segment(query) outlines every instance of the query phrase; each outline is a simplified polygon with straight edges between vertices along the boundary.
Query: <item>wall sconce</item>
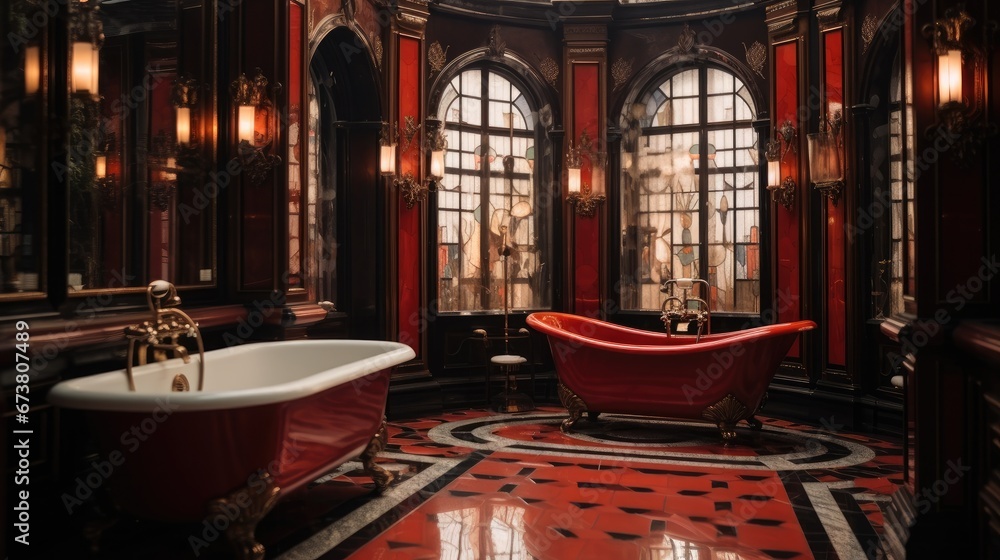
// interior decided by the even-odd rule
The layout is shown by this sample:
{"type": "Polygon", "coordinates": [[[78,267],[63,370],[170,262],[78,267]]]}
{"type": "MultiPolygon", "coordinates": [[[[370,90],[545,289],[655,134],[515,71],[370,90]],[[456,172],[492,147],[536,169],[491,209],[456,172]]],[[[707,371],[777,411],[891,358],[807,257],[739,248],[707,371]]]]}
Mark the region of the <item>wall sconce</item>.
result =
{"type": "Polygon", "coordinates": [[[76,0],[71,3],[69,28],[71,40],[70,73],[70,89],[72,93],[96,97],[98,93],[99,77],[99,52],[104,40],[103,27],[97,13],[99,6],[100,0],[76,0]]]}
{"type": "Polygon", "coordinates": [[[795,149],[794,140],[797,132],[790,120],[786,120],[781,127],[775,130],[775,134],[767,144],[764,152],[768,162],[767,184],[766,188],[771,192],[772,199],[780,204],[790,211],[794,201],[796,184],[793,178],[789,175],[782,179],[781,174],[781,163],[787,151],[795,149]]]}
{"type": "Polygon", "coordinates": [[[27,45],[24,50],[24,90],[26,96],[31,96],[37,93],[40,87],[41,79],[41,53],[39,45],[27,45]]]}
{"type": "Polygon", "coordinates": [[[843,124],[842,110],[836,110],[827,118],[820,121],[820,132],[808,134],[807,139],[810,180],[815,188],[830,198],[836,207],[844,185],[843,177],[841,132],[843,124]]]}
{"type": "Polygon", "coordinates": [[[571,140],[568,147],[566,164],[567,170],[567,202],[574,206],[576,214],[585,217],[595,217],[598,205],[604,203],[606,199],[604,192],[607,153],[595,151],[586,129],[581,132],[576,148],[571,140]],[[582,165],[584,155],[590,161],[593,185],[582,183],[582,165]]]}
{"type": "Polygon", "coordinates": [[[182,147],[192,143],[192,131],[195,127],[193,120],[198,103],[198,97],[199,83],[192,77],[184,75],[174,80],[172,91],[172,103],[175,109],[176,141],[178,145],[182,147]]]}
{"type": "MultiPolygon", "coordinates": [[[[960,4],[946,10],[943,17],[921,29],[925,36],[931,41],[937,57],[938,102],[939,126],[930,128],[932,136],[942,132],[953,142],[949,150],[956,162],[964,165],[973,160],[979,146],[983,145],[987,137],[996,134],[997,127],[986,119],[985,106],[985,88],[988,81],[986,56],[983,48],[967,40],[967,31],[977,23],[964,9],[964,5],[960,4]],[[970,88],[963,88],[964,76],[971,72],[970,88]]],[[[996,31],[996,23],[991,21],[985,24],[990,36],[996,31]]]]}
{"type": "Polygon", "coordinates": [[[380,137],[380,155],[379,159],[380,167],[380,173],[384,176],[396,175],[396,140],[390,132],[390,124],[383,122],[380,137]]]}
{"type": "Polygon", "coordinates": [[[429,176],[435,183],[443,179],[445,174],[445,155],[447,148],[447,140],[442,129],[428,134],[428,139],[430,154],[429,176]]]}
{"type": "Polygon", "coordinates": [[[148,185],[148,193],[150,206],[164,212],[169,209],[171,200],[176,190],[178,173],[180,169],[177,163],[177,153],[174,148],[175,140],[165,131],[161,131],[153,138],[150,156],[150,177],[148,185]]]}
{"type": "Polygon", "coordinates": [[[267,151],[273,142],[277,127],[277,114],[271,97],[280,90],[281,84],[277,83],[268,90],[268,81],[263,75],[261,69],[257,67],[256,74],[252,80],[242,74],[232,82],[230,90],[233,104],[237,109],[237,155],[251,183],[257,185],[262,184],[271,170],[281,162],[281,157],[267,151]]]}
{"type": "Polygon", "coordinates": [[[118,201],[116,185],[116,178],[113,173],[109,173],[108,164],[108,154],[113,153],[114,147],[113,135],[104,144],[100,152],[95,152],[94,169],[95,181],[101,203],[103,207],[110,209],[116,208],[118,201]]]}

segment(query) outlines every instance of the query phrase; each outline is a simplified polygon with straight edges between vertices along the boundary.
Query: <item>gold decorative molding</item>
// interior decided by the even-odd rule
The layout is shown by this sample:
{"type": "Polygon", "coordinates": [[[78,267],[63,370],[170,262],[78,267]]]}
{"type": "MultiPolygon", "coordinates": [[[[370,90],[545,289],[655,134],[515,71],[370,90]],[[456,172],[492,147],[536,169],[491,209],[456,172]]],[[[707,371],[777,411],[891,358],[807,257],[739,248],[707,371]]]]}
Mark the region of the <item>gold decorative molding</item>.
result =
{"type": "Polygon", "coordinates": [[[764,68],[767,56],[767,50],[765,46],[758,41],[754,41],[749,48],[743,43],[746,55],[746,60],[751,69],[762,78],[764,78],[763,70],[764,68]]]}
{"type": "Polygon", "coordinates": [[[818,21],[820,25],[821,29],[832,25],[840,23],[841,6],[838,5],[827,8],[817,10],[816,15],[818,21]]]}
{"type": "Polygon", "coordinates": [[[375,461],[376,456],[385,448],[387,441],[386,418],[383,417],[379,428],[372,437],[365,449],[360,456],[365,472],[372,478],[378,492],[383,492],[392,481],[394,477],[392,473],[377,464],[375,461]]]}
{"type": "Polygon", "coordinates": [[[376,63],[378,68],[381,69],[383,64],[383,46],[381,38],[378,34],[373,34],[371,41],[375,58],[376,63]]]}
{"type": "Polygon", "coordinates": [[[728,445],[736,436],[735,425],[741,420],[751,417],[751,411],[732,394],[726,394],[728,395],[716,403],[707,407],[702,413],[702,417],[717,424],[725,444],[728,445]]]}
{"type": "Polygon", "coordinates": [[[607,50],[603,47],[578,47],[576,48],[570,48],[569,51],[570,54],[578,54],[601,53],[607,50]]]}
{"type": "Polygon", "coordinates": [[[787,19],[769,23],[767,25],[769,34],[775,34],[790,30],[794,28],[794,18],[787,19]]]}
{"type": "Polygon", "coordinates": [[[795,7],[797,3],[797,0],[784,0],[784,1],[775,3],[767,6],[766,11],[767,14],[795,7]]]}
{"type": "Polygon", "coordinates": [[[876,18],[870,13],[864,17],[861,27],[861,34],[863,42],[863,53],[866,53],[871,44],[874,39],[877,29],[878,24],[876,18]]]}
{"type": "Polygon", "coordinates": [[[402,176],[394,179],[393,184],[400,189],[402,195],[407,209],[411,209],[419,202],[425,201],[428,193],[427,187],[415,178],[411,172],[407,172],[402,176]]]}
{"type": "Polygon", "coordinates": [[[695,45],[696,34],[686,22],[678,38],[677,46],[681,53],[690,53],[693,49],[695,45]]]}
{"type": "Polygon", "coordinates": [[[542,59],[539,66],[540,73],[549,85],[555,89],[560,72],[559,66],[554,59],[550,57],[542,59]]]}
{"type": "Polygon", "coordinates": [[[486,53],[487,57],[496,59],[503,58],[505,55],[507,46],[504,40],[502,39],[500,31],[501,29],[499,25],[495,25],[490,29],[486,53]]]}
{"type": "Polygon", "coordinates": [[[582,399],[560,381],[557,387],[557,391],[561,404],[569,411],[569,417],[562,422],[560,428],[562,432],[568,433],[572,427],[582,416],[583,412],[587,410],[587,405],[582,399]]]}
{"type": "Polygon", "coordinates": [[[447,61],[447,51],[449,47],[442,48],[440,42],[434,41],[428,48],[427,60],[431,70],[431,75],[440,72],[444,67],[447,61]]]}
{"type": "Polygon", "coordinates": [[[576,214],[585,217],[595,217],[598,207],[606,201],[605,195],[601,194],[595,195],[591,193],[589,186],[584,185],[583,192],[570,194],[567,199],[570,203],[574,205],[576,214]]]}
{"type": "Polygon", "coordinates": [[[607,26],[603,25],[589,24],[566,24],[563,28],[563,34],[564,40],[568,42],[591,41],[607,41],[607,26]]]}
{"type": "Polygon", "coordinates": [[[614,85],[613,90],[618,90],[627,81],[631,74],[633,61],[632,59],[626,60],[620,57],[613,64],[611,70],[614,85]]]}
{"type": "Polygon", "coordinates": [[[238,557],[243,560],[263,560],[265,556],[265,547],[256,540],[254,533],[257,524],[275,505],[280,491],[269,472],[264,471],[260,477],[254,476],[253,487],[249,486],[238,489],[226,497],[214,500],[208,504],[209,516],[213,518],[224,517],[229,524],[225,532],[227,539],[238,557]],[[233,512],[237,512],[237,519],[232,519],[233,512]],[[263,482],[263,491],[258,485],[263,482]]]}
{"type": "Polygon", "coordinates": [[[406,115],[404,118],[404,127],[402,135],[404,142],[401,147],[401,154],[407,152],[411,146],[414,137],[420,129],[421,125],[417,123],[414,116],[410,115],[406,115]]]}

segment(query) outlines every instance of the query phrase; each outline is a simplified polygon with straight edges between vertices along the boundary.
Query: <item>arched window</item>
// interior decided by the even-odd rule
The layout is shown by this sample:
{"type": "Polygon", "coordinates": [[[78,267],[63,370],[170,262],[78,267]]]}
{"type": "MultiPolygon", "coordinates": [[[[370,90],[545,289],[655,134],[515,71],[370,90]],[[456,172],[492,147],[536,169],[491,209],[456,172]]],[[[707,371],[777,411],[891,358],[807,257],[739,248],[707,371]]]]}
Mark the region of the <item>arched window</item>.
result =
{"type": "Polygon", "coordinates": [[[623,309],[658,310],[663,302],[659,284],[671,278],[705,278],[711,286],[710,294],[697,294],[707,299],[713,312],[759,312],[760,274],[759,172],[757,143],[751,124],[756,109],[744,82],[726,70],[707,65],[674,70],[657,80],[623,110],[623,145],[621,193],[622,246],[621,295],[623,309]]]}
{"type": "Polygon", "coordinates": [[[444,178],[439,182],[437,198],[438,255],[437,262],[439,312],[489,311],[502,309],[506,294],[504,279],[506,274],[510,288],[508,306],[513,309],[542,309],[551,306],[551,277],[549,262],[551,220],[539,219],[540,202],[543,189],[539,188],[539,169],[535,165],[536,143],[545,136],[538,124],[537,108],[511,76],[497,68],[482,66],[461,71],[444,87],[438,109],[448,143],[444,178]]]}

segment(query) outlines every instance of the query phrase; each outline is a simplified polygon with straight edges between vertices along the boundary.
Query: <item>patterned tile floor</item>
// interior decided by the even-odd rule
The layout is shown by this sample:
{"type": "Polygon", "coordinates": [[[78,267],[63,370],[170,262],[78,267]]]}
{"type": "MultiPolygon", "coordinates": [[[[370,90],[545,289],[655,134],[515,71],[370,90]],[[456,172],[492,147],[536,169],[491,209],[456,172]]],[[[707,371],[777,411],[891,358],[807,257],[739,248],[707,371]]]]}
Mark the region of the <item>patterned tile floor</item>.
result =
{"type": "Polygon", "coordinates": [[[527,413],[506,415],[476,410],[390,424],[390,441],[381,461],[400,478],[382,497],[363,493],[370,481],[350,462],[281,505],[261,525],[259,533],[271,556],[285,560],[314,558],[443,559],[513,558],[566,559],[758,559],[777,558],[850,560],[881,557],[882,514],[892,492],[902,481],[901,446],[896,442],[843,432],[834,425],[826,429],[765,418],[762,432],[740,429],[736,445],[722,446],[714,426],[703,423],[611,415],[577,423],[575,433],[563,434],[558,427],[566,412],[550,407],[527,413]],[[323,503],[321,496],[339,494],[340,505],[303,530],[283,532],[279,529],[304,516],[302,503],[323,503]]]}
{"type": "MultiPolygon", "coordinates": [[[[562,408],[544,407],[532,412],[509,414],[472,410],[389,424],[389,443],[378,461],[398,477],[384,494],[375,494],[359,463],[352,461],[282,500],[258,526],[257,537],[266,546],[268,559],[559,559],[697,559],[701,560],[814,559],[858,560],[883,557],[880,545],[884,510],[902,478],[902,450],[898,442],[849,433],[832,424],[824,428],[765,418],[761,432],[739,427],[735,445],[723,446],[714,424],[605,414],[594,423],[583,418],[568,435],[558,429],[566,414],[562,408]]],[[[67,544],[65,557],[172,559],[232,557],[221,535],[206,535],[203,525],[164,525],[119,518],[101,537],[102,552],[95,554],[67,544]],[[191,535],[203,536],[211,545],[193,554],[191,535]]]]}

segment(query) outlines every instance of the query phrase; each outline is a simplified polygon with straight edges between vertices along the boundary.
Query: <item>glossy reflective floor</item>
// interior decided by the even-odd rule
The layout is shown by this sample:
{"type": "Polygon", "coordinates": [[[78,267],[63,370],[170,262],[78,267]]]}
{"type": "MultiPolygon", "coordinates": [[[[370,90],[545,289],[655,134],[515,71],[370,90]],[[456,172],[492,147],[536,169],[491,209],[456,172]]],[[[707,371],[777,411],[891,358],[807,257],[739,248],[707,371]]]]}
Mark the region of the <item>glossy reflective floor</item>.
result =
{"type": "MultiPolygon", "coordinates": [[[[694,559],[743,560],[777,558],[850,560],[883,557],[880,544],[884,508],[896,486],[902,483],[902,448],[894,441],[852,434],[829,422],[825,429],[765,418],[762,432],[741,428],[735,445],[724,447],[713,424],[603,414],[596,422],[581,420],[572,435],[559,432],[563,409],[543,408],[533,412],[506,415],[484,411],[455,412],[438,417],[390,424],[390,443],[379,460],[399,478],[383,496],[375,495],[357,463],[351,462],[279,503],[258,528],[258,538],[267,546],[267,557],[293,560],[323,558],[380,559],[694,559]]],[[[190,525],[170,533],[157,526],[136,522],[111,528],[102,540],[109,553],[150,549],[144,558],[191,558],[190,525]]],[[[199,558],[224,557],[228,552],[219,542],[199,551],[199,558]]]]}

